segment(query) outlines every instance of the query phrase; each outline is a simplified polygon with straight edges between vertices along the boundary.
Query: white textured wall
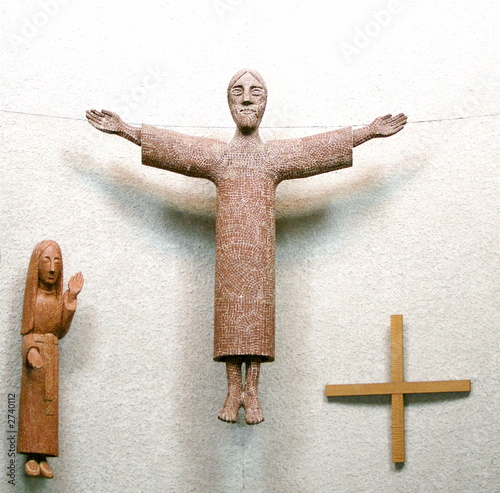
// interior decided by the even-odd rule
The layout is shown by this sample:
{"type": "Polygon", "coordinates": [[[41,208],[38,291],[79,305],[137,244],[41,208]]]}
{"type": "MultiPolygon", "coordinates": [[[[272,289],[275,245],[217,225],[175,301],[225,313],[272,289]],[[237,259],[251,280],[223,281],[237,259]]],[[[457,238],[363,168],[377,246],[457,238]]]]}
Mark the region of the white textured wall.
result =
{"type": "Polygon", "coordinates": [[[20,376],[20,322],[25,273],[32,248],[40,239],[56,239],[64,250],[66,277],[81,269],[86,280],[72,328],[61,344],[60,417],[60,457],[51,461],[57,477],[51,481],[24,478],[19,456],[15,488],[7,484],[8,439],[2,434],[0,491],[91,492],[498,492],[498,144],[498,115],[498,101],[494,97],[498,43],[495,1],[294,1],[234,0],[122,2],[70,0],[2,1],[1,127],[0,332],[1,430],[7,429],[7,393],[18,393],[20,376]],[[117,110],[128,122],[161,124],[187,133],[231,139],[233,126],[225,99],[226,84],[237,68],[254,67],[262,73],[270,90],[263,138],[300,136],[351,124],[362,124],[388,112],[406,111],[412,122],[395,138],[370,142],[355,150],[353,168],[279,186],[278,194],[277,253],[277,360],[263,367],[260,390],[267,421],[255,427],[223,424],[215,418],[225,396],[225,366],[211,361],[214,257],[214,188],[210,183],[140,166],[140,149],[124,140],[97,132],[83,120],[86,108],[117,110]],[[323,393],[324,384],[387,381],[389,377],[389,317],[396,312],[405,315],[406,380],[472,379],[471,395],[409,396],[406,407],[407,464],[399,470],[390,463],[390,405],[387,396],[328,402],[323,393]]]}

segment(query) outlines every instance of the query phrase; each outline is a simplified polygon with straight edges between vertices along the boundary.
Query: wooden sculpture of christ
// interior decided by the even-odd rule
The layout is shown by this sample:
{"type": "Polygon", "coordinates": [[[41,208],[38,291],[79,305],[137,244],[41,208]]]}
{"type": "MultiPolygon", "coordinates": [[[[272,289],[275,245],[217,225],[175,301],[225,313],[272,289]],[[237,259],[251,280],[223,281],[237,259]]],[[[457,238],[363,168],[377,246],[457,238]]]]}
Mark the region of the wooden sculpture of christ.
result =
{"type": "Polygon", "coordinates": [[[306,177],[352,166],[352,148],[373,138],[393,135],[404,127],[407,118],[404,114],[380,116],[367,126],[353,130],[349,127],[303,138],[263,142],[259,135],[259,127],[266,106],[267,88],[261,76],[255,70],[240,70],[230,81],[227,92],[229,107],[237,128],[233,139],[228,143],[215,139],[195,137],[147,125],[136,127],[124,123],[118,115],[109,111],[88,110],[86,116],[91,125],[104,132],[116,134],[142,147],[142,164],[212,181],[217,189],[214,342],[214,360],[226,363],[228,393],[218,418],[227,422],[236,422],[239,408],[244,407],[246,423],[259,424],[264,418],[258,395],[260,363],[274,361],[275,306],[275,189],[282,180],[306,177]],[[245,362],[245,376],[241,374],[245,362]]]}

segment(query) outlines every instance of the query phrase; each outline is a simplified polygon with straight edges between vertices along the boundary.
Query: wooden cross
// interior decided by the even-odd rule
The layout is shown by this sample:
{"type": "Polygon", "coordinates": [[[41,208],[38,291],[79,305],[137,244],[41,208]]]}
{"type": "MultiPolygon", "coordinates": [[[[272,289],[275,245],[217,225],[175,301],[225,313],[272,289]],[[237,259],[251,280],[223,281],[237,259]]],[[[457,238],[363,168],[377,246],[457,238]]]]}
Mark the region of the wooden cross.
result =
{"type": "Polygon", "coordinates": [[[471,380],[436,381],[418,382],[405,382],[403,372],[403,315],[391,315],[391,382],[386,383],[325,385],[325,393],[326,397],[341,396],[384,395],[391,395],[392,419],[392,463],[405,463],[404,420],[404,394],[424,393],[459,392],[471,392],[471,380]]]}

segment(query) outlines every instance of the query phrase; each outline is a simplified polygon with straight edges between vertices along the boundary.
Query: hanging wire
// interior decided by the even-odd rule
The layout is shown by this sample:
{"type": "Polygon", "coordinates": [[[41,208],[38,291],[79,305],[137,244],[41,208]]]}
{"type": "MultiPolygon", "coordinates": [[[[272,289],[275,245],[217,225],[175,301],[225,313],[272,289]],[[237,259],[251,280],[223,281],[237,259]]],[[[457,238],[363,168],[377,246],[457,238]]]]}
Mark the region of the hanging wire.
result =
{"type": "MultiPolygon", "coordinates": [[[[38,113],[34,113],[12,110],[0,109],[2,113],[16,114],[44,118],[75,121],[87,121],[86,118],[79,118],[38,113]]],[[[492,113],[490,114],[474,115],[435,119],[407,121],[408,124],[421,123],[425,123],[473,119],[496,116],[500,115],[500,113],[492,113]]],[[[339,128],[343,126],[335,125],[314,125],[312,126],[262,126],[259,128],[272,129],[302,129],[325,128],[339,128]]],[[[151,124],[159,127],[178,128],[195,128],[218,129],[231,129],[235,127],[231,126],[189,125],[179,125],[151,124]]],[[[132,125],[139,125],[142,123],[135,122],[131,122],[132,125]]],[[[351,126],[363,126],[368,124],[359,124],[351,126]]]]}

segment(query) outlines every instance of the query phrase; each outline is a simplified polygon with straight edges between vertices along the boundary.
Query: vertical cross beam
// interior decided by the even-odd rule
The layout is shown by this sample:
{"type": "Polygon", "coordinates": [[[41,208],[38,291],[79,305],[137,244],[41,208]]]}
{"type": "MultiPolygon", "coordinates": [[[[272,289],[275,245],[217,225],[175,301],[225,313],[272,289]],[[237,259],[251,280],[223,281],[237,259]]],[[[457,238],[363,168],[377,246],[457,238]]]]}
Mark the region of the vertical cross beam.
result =
{"type": "MultiPolygon", "coordinates": [[[[400,463],[405,461],[404,413],[404,393],[395,393],[391,395],[392,419],[392,463],[400,463]]],[[[403,315],[391,315],[391,382],[404,382],[403,355],[403,315]]]]}

